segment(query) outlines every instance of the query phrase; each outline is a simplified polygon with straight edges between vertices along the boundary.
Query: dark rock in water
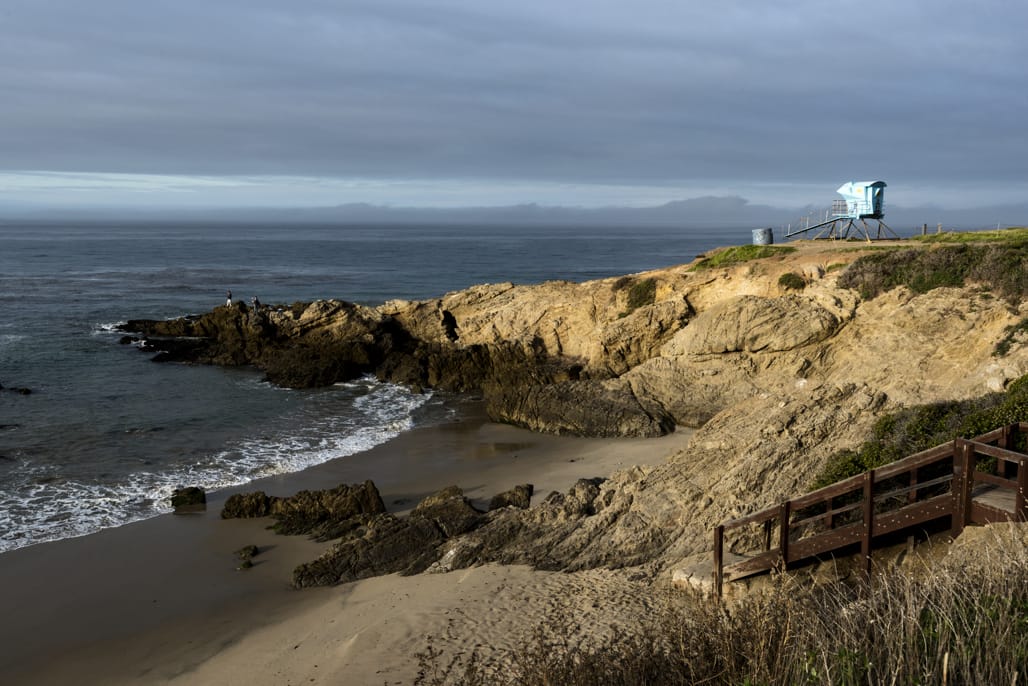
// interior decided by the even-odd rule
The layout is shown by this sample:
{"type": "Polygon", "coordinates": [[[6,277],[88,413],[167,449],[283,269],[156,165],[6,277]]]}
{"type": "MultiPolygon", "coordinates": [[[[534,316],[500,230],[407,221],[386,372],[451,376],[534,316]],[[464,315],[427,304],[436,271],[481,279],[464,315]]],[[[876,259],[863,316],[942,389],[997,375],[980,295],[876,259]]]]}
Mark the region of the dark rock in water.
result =
{"type": "Polygon", "coordinates": [[[227,499],[221,513],[221,518],[225,519],[238,518],[252,518],[270,516],[272,502],[277,499],[268,496],[262,491],[248,493],[234,494],[227,499]]]}
{"type": "Polygon", "coordinates": [[[130,335],[124,335],[119,340],[119,344],[124,345],[128,345],[136,343],[140,341],[138,337],[130,335]]]}
{"type": "Polygon", "coordinates": [[[252,568],[254,564],[251,558],[246,558],[241,561],[237,568],[239,570],[246,570],[252,568]]]}
{"type": "MultiPolygon", "coordinates": [[[[30,388],[22,387],[5,387],[0,383],[0,390],[5,390],[23,395],[28,395],[32,393],[32,391],[30,388]]],[[[12,426],[10,425],[4,425],[7,426],[12,426]]]]}
{"type": "Polygon", "coordinates": [[[196,356],[196,352],[204,347],[205,343],[201,340],[187,339],[148,339],[144,340],[139,348],[145,352],[157,352],[157,356],[151,359],[155,362],[192,362],[196,356]]]}
{"type": "Polygon", "coordinates": [[[269,381],[277,385],[292,388],[314,388],[355,379],[371,371],[377,362],[378,352],[373,344],[365,341],[330,341],[323,344],[303,344],[284,349],[273,355],[266,356],[264,366],[269,381]]]}
{"type": "Polygon", "coordinates": [[[522,484],[516,486],[512,489],[498,494],[492,498],[488,509],[491,511],[506,507],[511,507],[528,510],[535,487],[531,484],[522,484]]]}
{"type": "Polygon", "coordinates": [[[201,512],[206,510],[206,500],[205,491],[201,488],[195,487],[176,488],[171,497],[171,505],[173,506],[175,514],[201,512]]]}

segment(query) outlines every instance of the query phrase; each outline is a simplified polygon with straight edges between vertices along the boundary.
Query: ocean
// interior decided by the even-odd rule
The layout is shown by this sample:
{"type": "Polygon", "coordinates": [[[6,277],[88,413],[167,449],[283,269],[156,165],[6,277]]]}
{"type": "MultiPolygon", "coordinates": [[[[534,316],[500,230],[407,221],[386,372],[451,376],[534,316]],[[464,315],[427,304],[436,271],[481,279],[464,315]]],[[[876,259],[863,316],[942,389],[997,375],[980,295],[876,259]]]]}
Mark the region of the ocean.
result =
{"type": "Polygon", "coordinates": [[[571,227],[266,225],[138,222],[73,224],[0,222],[0,385],[0,520],[0,552],[93,532],[170,511],[169,496],[177,486],[228,487],[346,457],[387,441],[412,427],[453,420],[460,404],[440,394],[419,394],[369,378],[320,390],[284,390],[268,384],[257,370],[156,364],[134,347],[119,343],[118,323],[137,318],[169,318],[204,312],[224,303],[226,290],[247,302],[255,295],[266,305],[335,298],[374,306],[390,299],[427,299],[476,284],[509,281],[523,285],[556,279],[583,281],[685,263],[712,247],[749,242],[749,229],[609,228],[571,227]]]}

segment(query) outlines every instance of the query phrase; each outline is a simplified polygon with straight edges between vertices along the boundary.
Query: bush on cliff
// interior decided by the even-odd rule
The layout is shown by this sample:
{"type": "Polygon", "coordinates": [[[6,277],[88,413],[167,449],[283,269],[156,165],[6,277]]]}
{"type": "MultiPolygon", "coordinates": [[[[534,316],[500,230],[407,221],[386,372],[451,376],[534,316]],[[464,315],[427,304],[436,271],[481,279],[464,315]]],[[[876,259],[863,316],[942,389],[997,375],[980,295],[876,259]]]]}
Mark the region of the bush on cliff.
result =
{"type": "Polygon", "coordinates": [[[1005,392],[988,394],[972,400],[944,402],[912,407],[882,417],[875,424],[870,438],[855,450],[844,450],[834,454],[812,484],[814,490],[958,438],[970,438],[1018,421],[1028,421],[1028,375],[1012,382],[1005,392]]]}
{"type": "Polygon", "coordinates": [[[794,272],[783,273],[779,278],[778,281],[779,286],[788,290],[803,290],[807,284],[805,279],[800,275],[794,272]]]}
{"type": "Polygon", "coordinates": [[[619,316],[623,318],[639,308],[653,304],[656,298],[656,280],[652,278],[637,280],[631,277],[623,277],[615,282],[613,288],[614,292],[628,288],[626,308],[619,316]]]}
{"type": "Polygon", "coordinates": [[[838,286],[857,290],[863,298],[869,299],[898,286],[905,286],[916,293],[924,293],[938,287],[961,287],[969,283],[979,283],[1014,303],[1028,293],[1028,239],[1017,234],[1013,239],[1000,243],[959,243],[922,249],[897,250],[878,252],[861,257],[852,263],[839,277],[838,286]]]}

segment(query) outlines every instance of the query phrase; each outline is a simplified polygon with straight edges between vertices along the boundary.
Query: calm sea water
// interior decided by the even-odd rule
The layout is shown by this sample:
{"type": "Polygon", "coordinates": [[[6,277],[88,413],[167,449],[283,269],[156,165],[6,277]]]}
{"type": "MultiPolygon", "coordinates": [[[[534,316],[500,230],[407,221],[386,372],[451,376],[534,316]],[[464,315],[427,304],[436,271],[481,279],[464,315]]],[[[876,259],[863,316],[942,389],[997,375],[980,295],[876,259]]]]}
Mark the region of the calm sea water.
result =
{"type": "Polygon", "coordinates": [[[684,263],[712,247],[748,242],[749,230],[630,229],[399,226],[256,226],[217,224],[123,224],[45,225],[0,223],[0,385],[31,388],[29,396],[0,390],[0,552],[40,542],[90,533],[168,511],[167,500],[175,486],[197,484],[209,489],[245,483],[259,477],[293,471],[365,450],[417,425],[448,420],[454,408],[442,399],[367,379],[322,390],[296,391],[273,388],[254,370],[155,364],[131,346],[119,345],[115,324],[133,318],[160,318],[202,312],[223,303],[226,290],[247,301],[255,294],[266,304],[336,298],[372,305],[394,298],[423,299],[486,282],[534,283],[552,279],[580,281],[684,263]]]}

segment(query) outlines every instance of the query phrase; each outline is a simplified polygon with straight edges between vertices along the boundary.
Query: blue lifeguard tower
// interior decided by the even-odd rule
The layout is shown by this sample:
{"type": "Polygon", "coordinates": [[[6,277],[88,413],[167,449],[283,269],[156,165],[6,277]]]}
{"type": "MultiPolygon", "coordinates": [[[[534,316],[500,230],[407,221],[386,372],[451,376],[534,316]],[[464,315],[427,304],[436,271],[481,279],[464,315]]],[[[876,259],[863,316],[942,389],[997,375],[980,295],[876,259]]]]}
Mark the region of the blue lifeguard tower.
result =
{"type": "Polygon", "coordinates": [[[865,240],[872,241],[871,230],[866,220],[873,220],[877,222],[876,239],[889,238],[900,239],[884,222],[884,190],[887,184],[882,181],[867,181],[865,182],[848,182],[836,190],[843,198],[833,201],[831,209],[831,217],[818,224],[787,233],[787,237],[814,230],[821,229],[813,238],[847,239],[857,220],[861,223],[865,240]]]}

